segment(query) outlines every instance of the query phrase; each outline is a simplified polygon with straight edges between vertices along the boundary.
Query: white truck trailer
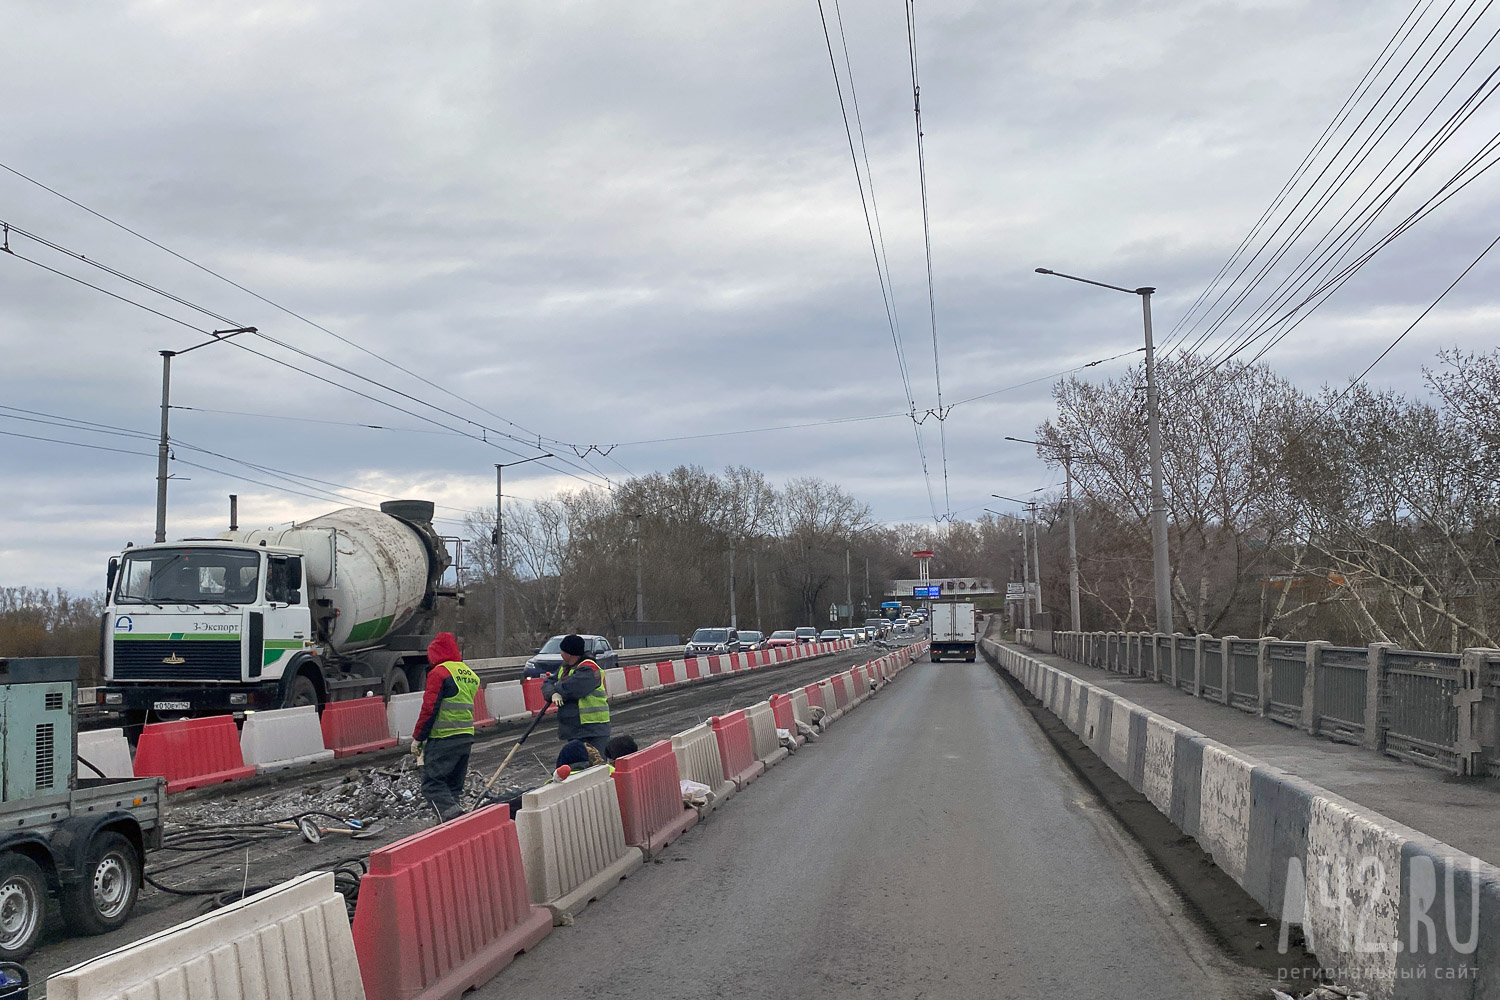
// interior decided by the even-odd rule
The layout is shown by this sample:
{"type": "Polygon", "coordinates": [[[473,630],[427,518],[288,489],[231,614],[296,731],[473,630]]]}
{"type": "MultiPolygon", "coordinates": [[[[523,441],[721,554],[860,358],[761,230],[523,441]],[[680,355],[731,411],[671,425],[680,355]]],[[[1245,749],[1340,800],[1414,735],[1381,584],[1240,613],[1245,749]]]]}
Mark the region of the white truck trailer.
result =
{"type": "Polygon", "coordinates": [[[129,547],[110,562],[101,656],[104,680],[96,695],[102,708],[123,713],[128,732],[146,721],[315,704],[362,696],[420,690],[425,681],[427,647],[439,597],[460,597],[456,588],[443,589],[441,581],[451,562],[445,543],[432,529],[433,503],[422,501],[391,501],[374,510],[348,507],[287,528],[227,531],[217,537],[129,547]]]}
{"type": "Polygon", "coordinates": [[[946,658],[960,658],[970,662],[975,662],[977,652],[976,639],[975,608],[972,603],[938,602],[932,605],[930,644],[930,658],[934,663],[946,658]]]}

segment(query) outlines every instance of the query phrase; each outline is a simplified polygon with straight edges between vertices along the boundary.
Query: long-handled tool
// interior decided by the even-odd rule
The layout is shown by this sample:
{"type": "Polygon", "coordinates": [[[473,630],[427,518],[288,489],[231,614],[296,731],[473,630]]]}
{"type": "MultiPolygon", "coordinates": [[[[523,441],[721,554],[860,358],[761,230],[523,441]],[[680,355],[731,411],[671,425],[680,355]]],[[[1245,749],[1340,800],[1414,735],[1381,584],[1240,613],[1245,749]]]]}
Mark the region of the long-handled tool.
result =
{"type": "Polygon", "coordinates": [[[547,702],[538,714],[531,725],[516,743],[512,747],[497,769],[493,772],[476,799],[476,803],[483,803],[487,798],[491,789],[519,749],[536,729],[552,706],[551,702],[547,702]]]}

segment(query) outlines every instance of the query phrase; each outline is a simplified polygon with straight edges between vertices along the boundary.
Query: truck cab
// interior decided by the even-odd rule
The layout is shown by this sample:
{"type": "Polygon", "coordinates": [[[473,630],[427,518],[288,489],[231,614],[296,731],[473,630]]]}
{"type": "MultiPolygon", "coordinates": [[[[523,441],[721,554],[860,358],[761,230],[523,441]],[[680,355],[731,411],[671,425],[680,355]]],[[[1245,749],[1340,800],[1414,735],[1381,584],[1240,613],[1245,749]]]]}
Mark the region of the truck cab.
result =
{"type": "MultiPolygon", "coordinates": [[[[296,550],[215,540],[190,540],[130,548],[110,562],[109,589],[101,656],[105,682],[98,695],[104,707],[134,716],[172,717],[274,708],[288,702],[288,667],[301,660],[320,658],[322,640],[309,603],[302,554],[296,550]]],[[[302,703],[317,703],[315,698],[301,685],[302,703]]]]}

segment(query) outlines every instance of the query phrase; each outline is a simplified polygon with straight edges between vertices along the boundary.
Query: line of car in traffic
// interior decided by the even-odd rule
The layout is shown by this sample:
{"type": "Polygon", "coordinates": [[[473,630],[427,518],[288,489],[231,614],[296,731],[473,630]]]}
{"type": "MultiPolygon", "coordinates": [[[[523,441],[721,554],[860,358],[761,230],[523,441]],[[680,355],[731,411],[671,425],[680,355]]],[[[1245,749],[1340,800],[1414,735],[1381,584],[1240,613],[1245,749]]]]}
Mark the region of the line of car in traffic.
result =
{"type": "MultiPolygon", "coordinates": [[[[871,618],[860,627],[821,630],[808,626],[776,631],[768,636],[757,630],[741,630],[729,627],[698,628],[683,648],[685,657],[752,651],[807,643],[851,640],[865,642],[883,638],[909,638],[924,620],[915,614],[909,617],[895,619],[871,618]]],[[[562,665],[560,645],[563,635],[557,635],[548,639],[526,662],[523,673],[525,677],[532,678],[555,673],[562,665]]],[[[604,670],[619,666],[618,653],[603,635],[581,635],[585,643],[585,655],[604,670]]]]}

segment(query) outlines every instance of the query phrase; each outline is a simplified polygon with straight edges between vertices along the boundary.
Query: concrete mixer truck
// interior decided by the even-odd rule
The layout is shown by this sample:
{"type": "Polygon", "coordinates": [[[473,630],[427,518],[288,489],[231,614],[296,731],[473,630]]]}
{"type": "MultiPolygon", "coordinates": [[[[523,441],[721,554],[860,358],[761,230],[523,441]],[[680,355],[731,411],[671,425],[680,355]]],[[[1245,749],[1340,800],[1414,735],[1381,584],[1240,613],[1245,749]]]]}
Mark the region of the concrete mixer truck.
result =
{"type": "Polygon", "coordinates": [[[129,547],[110,561],[101,657],[104,679],[96,694],[101,708],[122,713],[129,732],[147,721],[326,703],[370,694],[392,694],[422,689],[438,599],[460,595],[440,583],[451,562],[444,542],[432,528],[433,503],[407,500],[383,503],[379,511],[348,507],[290,527],[225,532],[215,537],[129,547]]]}

